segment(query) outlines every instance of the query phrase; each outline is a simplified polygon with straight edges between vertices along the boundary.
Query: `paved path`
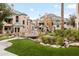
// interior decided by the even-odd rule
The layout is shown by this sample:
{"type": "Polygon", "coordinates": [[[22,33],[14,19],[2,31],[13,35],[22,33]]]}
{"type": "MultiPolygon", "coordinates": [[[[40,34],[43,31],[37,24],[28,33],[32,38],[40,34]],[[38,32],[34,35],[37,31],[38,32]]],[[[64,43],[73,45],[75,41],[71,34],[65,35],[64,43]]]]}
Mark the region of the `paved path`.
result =
{"type": "MultiPolygon", "coordinates": [[[[4,49],[12,45],[12,43],[7,41],[18,39],[18,37],[16,37],[14,38],[8,39],[0,41],[0,56],[17,56],[17,55],[7,51],[4,49]]],[[[19,37],[19,39],[20,39],[20,38],[19,37]]]]}

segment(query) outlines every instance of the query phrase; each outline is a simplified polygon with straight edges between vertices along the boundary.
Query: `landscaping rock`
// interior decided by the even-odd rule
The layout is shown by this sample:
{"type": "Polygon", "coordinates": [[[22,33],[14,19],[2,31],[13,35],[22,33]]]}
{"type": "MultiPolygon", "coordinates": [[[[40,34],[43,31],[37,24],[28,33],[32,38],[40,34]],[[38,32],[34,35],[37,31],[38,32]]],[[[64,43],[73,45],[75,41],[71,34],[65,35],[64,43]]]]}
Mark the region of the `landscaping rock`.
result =
{"type": "Polygon", "coordinates": [[[46,46],[50,46],[50,44],[46,44],[46,46]]]}
{"type": "Polygon", "coordinates": [[[62,46],[58,45],[50,45],[50,47],[56,48],[60,48],[62,46]]]}
{"type": "Polygon", "coordinates": [[[70,44],[68,45],[70,46],[79,46],[79,42],[75,42],[70,44]]]}
{"type": "Polygon", "coordinates": [[[40,44],[44,46],[48,46],[47,45],[41,42],[40,44]]]}

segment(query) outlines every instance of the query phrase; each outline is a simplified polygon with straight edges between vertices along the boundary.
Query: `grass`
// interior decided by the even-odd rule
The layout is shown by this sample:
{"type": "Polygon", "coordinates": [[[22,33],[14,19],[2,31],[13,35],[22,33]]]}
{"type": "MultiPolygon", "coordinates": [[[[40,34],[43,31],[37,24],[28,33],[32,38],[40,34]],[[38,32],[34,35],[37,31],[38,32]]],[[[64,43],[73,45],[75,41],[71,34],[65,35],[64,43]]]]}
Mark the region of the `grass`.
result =
{"type": "Polygon", "coordinates": [[[79,48],[74,47],[72,48],[54,48],[43,46],[36,42],[26,39],[19,40],[17,39],[18,40],[14,40],[10,41],[14,44],[12,46],[6,49],[6,50],[16,54],[20,56],[79,56],[79,48]]]}
{"type": "Polygon", "coordinates": [[[4,40],[9,38],[9,36],[5,34],[0,34],[0,40],[4,40]]]}
{"type": "Polygon", "coordinates": [[[13,37],[8,36],[10,35],[4,34],[0,34],[0,40],[3,40],[13,38],[13,37]]]}
{"type": "Polygon", "coordinates": [[[0,40],[4,40],[9,38],[6,36],[2,37],[0,37],[0,40]]]}

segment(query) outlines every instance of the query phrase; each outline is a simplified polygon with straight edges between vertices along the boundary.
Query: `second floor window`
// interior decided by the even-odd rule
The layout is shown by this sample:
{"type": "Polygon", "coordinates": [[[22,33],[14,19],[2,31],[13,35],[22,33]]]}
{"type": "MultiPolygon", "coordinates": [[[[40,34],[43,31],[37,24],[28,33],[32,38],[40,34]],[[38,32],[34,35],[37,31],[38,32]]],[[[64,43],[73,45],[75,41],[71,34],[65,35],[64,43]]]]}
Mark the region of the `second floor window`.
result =
{"type": "Polygon", "coordinates": [[[23,19],[23,24],[25,24],[25,21],[23,19]]]}
{"type": "Polygon", "coordinates": [[[52,25],[55,25],[53,23],[52,21],[52,25]]]}
{"type": "Polygon", "coordinates": [[[16,16],[16,22],[19,22],[19,18],[20,17],[16,16]]]}
{"type": "Polygon", "coordinates": [[[27,26],[28,24],[28,19],[27,21],[27,26]]]}

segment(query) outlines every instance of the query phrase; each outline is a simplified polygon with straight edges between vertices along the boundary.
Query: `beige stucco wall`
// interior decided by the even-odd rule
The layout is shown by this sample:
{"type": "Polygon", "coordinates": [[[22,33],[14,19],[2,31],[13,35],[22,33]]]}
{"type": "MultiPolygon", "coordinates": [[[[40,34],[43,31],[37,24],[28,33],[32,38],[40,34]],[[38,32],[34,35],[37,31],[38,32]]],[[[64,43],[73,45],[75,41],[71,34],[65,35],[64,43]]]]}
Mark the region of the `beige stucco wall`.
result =
{"type": "MultiPolygon", "coordinates": [[[[27,25],[27,19],[29,18],[26,16],[25,15],[18,15],[19,16],[19,22],[21,25],[24,25],[22,27],[20,27],[20,32],[18,33],[22,34],[27,32],[27,27],[29,26],[27,25]],[[25,24],[23,24],[23,20],[25,21],[25,24]]],[[[13,17],[13,24],[15,24],[16,23],[16,17],[17,15],[13,15],[12,17],[13,17]]],[[[15,27],[14,27],[15,28],[15,27]]],[[[15,29],[14,30],[15,30],[15,29]]]]}
{"type": "MultiPolygon", "coordinates": [[[[27,31],[27,26],[28,28],[27,21],[28,17],[24,15],[19,15],[18,14],[19,18],[19,23],[24,26],[20,27],[20,32],[18,33],[22,34],[23,32],[26,33],[27,31]],[[23,24],[23,19],[25,22],[25,24],[23,24]]],[[[16,22],[16,17],[17,15],[13,15],[12,16],[13,20],[12,18],[12,24],[9,25],[14,25],[16,22]]],[[[4,23],[3,30],[4,35],[6,32],[4,29],[5,26],[8,26],[8,23],[4,22],[2,23],[4,23]]],[[[15,33],[15,26],[13,26],[13,27],[12,30],[13,28],[13,33],[15,33]]]]}

